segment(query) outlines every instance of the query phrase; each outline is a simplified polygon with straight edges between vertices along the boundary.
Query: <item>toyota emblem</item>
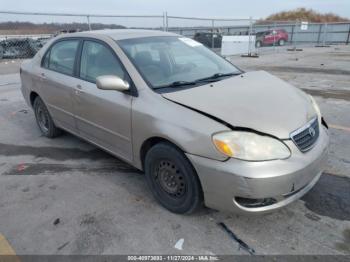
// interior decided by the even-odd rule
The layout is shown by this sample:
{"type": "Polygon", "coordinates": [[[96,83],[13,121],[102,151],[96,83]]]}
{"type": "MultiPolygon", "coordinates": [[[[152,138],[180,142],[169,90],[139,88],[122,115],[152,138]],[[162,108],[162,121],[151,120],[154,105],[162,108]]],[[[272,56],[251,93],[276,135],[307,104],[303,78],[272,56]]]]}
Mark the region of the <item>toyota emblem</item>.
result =
{"type": "Polygon", "coordinates": [[[314,137],[316,133],[315,129],[312,127],[309,128],[309,133],[311,137],[314,137]]]}

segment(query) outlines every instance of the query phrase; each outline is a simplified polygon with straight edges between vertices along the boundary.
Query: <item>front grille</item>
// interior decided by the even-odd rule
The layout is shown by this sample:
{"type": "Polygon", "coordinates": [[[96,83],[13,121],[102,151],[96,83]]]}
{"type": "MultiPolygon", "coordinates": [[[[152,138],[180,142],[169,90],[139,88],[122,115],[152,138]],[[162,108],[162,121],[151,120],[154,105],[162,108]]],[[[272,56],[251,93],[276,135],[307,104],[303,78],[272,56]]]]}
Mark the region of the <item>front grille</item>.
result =
{"type": "Polygon", "coordinates": [[[319,136],[319,127],[318,118],[316,117],[310,121],[304,126],[291,133],[290,137],[296,145],[300,150],[300,151],[305,152],[311,149],[317,140],[319,136]]]}

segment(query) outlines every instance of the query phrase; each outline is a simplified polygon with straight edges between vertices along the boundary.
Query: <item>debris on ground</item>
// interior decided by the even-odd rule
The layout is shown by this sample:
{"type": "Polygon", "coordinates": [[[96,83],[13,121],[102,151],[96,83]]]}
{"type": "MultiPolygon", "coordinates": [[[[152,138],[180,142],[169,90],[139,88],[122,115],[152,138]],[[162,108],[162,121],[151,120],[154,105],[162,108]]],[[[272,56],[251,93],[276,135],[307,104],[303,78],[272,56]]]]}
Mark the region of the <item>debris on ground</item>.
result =
{"type": "Polygon", "coordinates": [[[183,250],[183,247],[184,239],[182,238],[178,240],[174,247],[179,250],[183,250]]]}
{"type": "Polygon", "coordinates": [[[60,222],[60,218],[59,218],[55,219],[55,221],[53,223],[53,225],[58,225],[60,222]]]}
{"type": "Polygon", "coordinates": [[[58,251],[62,250],[63,248],[67,246],[70,242],[69,240],[68,242],[66,242],[57,248],[58,251]]]}

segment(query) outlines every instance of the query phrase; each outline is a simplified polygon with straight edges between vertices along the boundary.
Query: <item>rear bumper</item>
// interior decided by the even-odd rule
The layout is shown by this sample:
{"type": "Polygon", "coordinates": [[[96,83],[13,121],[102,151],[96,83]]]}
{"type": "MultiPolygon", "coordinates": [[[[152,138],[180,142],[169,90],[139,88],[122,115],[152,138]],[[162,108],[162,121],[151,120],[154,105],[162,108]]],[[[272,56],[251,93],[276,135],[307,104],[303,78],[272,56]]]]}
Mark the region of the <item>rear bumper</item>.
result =
{"type": "Polygon", "coordinates": [[[285,160],[255,162],[243,161],[235,159],[230,159],[223,162],[187,154],[188,157],[194,166],[198,174],[203,189],[205,204],[211,208],[233,212],[256,213],[266,212],[274,210],[284,206],[298,199],[308,192],[316,183],[320,177],[324,168],[327,158],[329,139],[328,132],[325,128],[321,128],[319,138],[315,145],[309,152],[301,153],[291,140],[285,142],[292,151],[291,157],[285,160]],[[267,203],[261,204],[260,202],[264,199],[268,199],[267,203]],[[245,200],[251,201],[248,205],[245,200]]]}

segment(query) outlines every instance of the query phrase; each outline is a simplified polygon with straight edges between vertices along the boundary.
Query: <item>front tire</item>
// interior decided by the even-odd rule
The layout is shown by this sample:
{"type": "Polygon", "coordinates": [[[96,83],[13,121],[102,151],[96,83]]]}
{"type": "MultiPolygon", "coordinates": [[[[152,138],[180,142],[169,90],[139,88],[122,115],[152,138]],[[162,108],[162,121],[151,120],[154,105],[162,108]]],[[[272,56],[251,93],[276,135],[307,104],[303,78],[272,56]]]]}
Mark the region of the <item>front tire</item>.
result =
{"type": "Polygon", "coordinates": [[[49,138],[53,138],[58,136],[62,133],[61,129],[57,128],[54,123],[46,106],[40,97],[39,96],[35,98],[33,105],[35,115],[37,124],[39,128],[43,135],[49,138]]]}
{"type": "Polygon", "coordinates": [[[280,46],[284,46],[285,44],[285,40],[284,39],[280,39],[278,42],[279,47],[280,46]]]}
{"type": "Polygon", "coordinates": [[[256,48],[258,48],[262,47],[262,42],[260,40],[255,42],[257,43],[255,44],[256,48]]]}
{"type": "Polygon", "coordinates": [[[182,214],[189,214],[194,212],[202,206],[203,200],[203,195],[199,180],[193,167],[184,154],[180,150],[168,143],[159,143],[152,147],[147,153],[145,161],[145,172],[147,183],[157,201],[164,207],[172,212],[182,214]]]}

